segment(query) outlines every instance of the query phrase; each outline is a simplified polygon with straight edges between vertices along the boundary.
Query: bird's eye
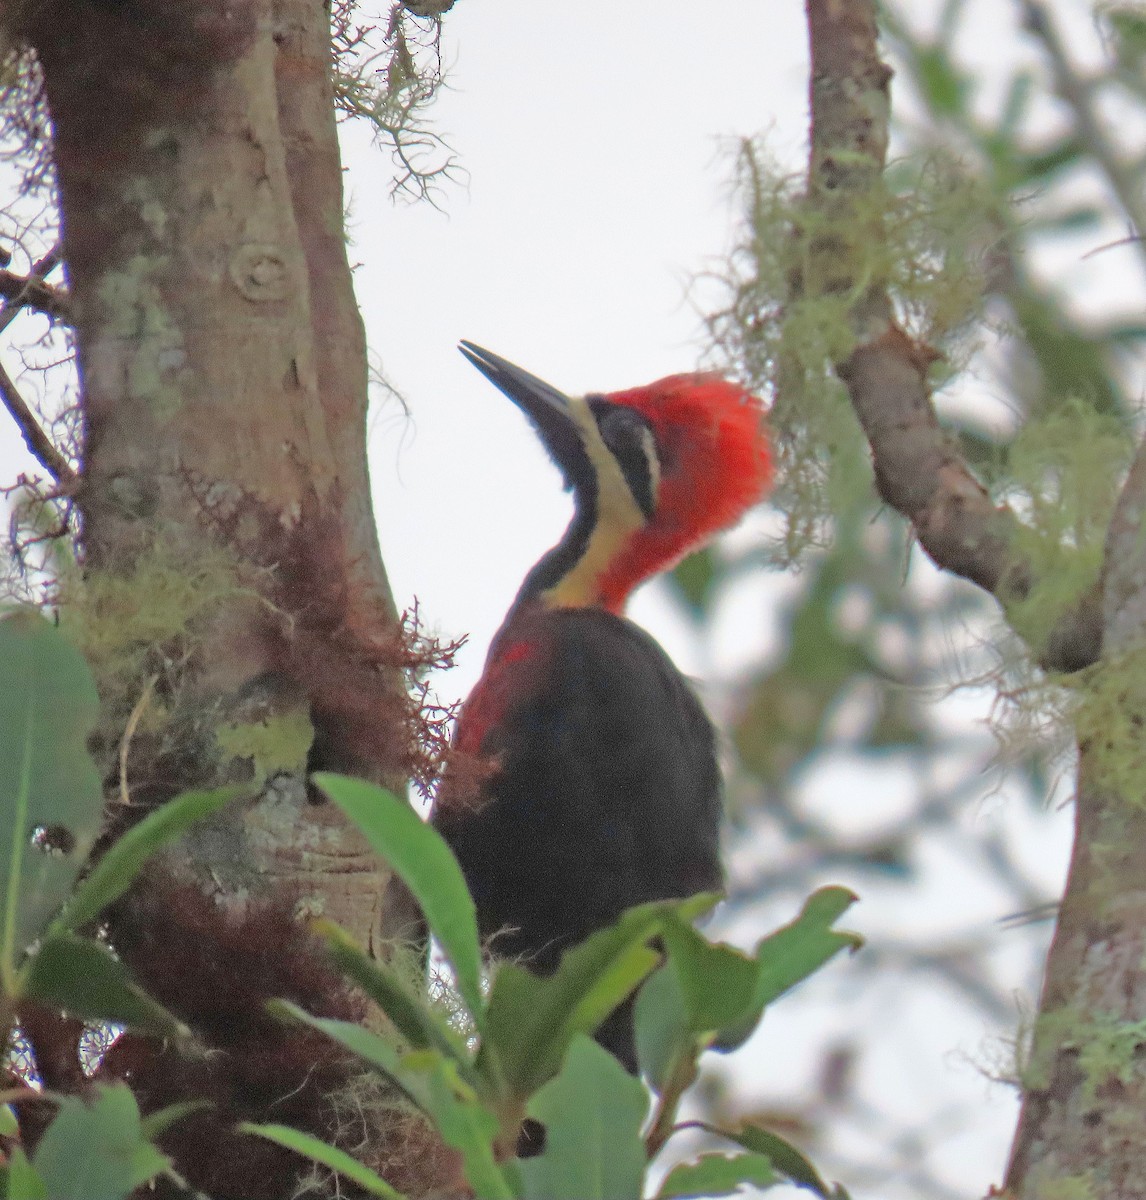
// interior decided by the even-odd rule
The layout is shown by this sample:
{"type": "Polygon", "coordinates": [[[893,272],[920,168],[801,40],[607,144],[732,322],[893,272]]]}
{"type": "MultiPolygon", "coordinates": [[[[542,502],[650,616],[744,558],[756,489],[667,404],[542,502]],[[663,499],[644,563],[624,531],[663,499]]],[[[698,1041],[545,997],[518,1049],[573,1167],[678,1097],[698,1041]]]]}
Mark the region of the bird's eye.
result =
{"type": "Polygon", "coordinates": [[[617,462],[636,503],[646,518],[650,519],[655,511],[660,475],[660,466],[655,439],[647,422],[633,410],[606,403],[594,410],[601,438],[617,462]]]}

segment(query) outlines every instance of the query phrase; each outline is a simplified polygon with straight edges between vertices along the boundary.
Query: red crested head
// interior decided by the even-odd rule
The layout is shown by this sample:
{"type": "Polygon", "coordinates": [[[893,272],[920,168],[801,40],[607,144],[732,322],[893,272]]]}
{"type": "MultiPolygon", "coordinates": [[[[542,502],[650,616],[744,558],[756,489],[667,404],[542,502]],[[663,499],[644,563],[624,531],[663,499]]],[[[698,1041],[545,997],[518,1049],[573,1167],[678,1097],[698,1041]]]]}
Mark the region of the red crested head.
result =
{"type": "Polygon", "coordinates": [[[772,479],[772,459],[764,430],[762,402],[743,389],[713,374],[674,375],[644,387],[603,395],[569,397],[496,355],[463,341],[462,353],[527,414],[575,496],[575,517],[561,542],[538,563],[526,580],[519,597],[551,607],[599,606],[620,613],[635,586],[669,567],[731,525],[766,494],[772,479]]]}
{"type": "Polygon", "coordinates": [[[712,374],[673,375],[650,385],[605,396],[607,403],[636,411],[648,424],[655,440],[660,472],[655,508],[649,522],[632,534],[625,550],[611,561],[600,583],[604,607],[619,612],[632,590],[646,579],[669,567],[739,520],[747,510],[764,498],[772,482],[772,459],[763,424],[763,407],[759,399],[731,382],[712,374]]]}

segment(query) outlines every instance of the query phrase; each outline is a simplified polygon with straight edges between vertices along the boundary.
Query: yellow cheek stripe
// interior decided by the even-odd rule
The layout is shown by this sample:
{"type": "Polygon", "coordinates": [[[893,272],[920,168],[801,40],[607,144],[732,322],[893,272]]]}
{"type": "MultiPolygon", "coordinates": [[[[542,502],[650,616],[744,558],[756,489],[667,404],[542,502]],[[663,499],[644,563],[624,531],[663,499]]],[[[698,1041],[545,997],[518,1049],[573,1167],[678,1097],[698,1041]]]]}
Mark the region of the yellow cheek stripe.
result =
{"type": "Polygon", "coordinates": [[[548,607],[579,607],[599,602],[599,580],[631,536],[645,525],[645,518],[635,501],[618,463],[602,439],[592,412],[583,397],[570,398],[570,412],[580,428],[582,439],[597,476],[597,520],[583,554],[561,580],[541,594],[540,600],[548,607]]]}

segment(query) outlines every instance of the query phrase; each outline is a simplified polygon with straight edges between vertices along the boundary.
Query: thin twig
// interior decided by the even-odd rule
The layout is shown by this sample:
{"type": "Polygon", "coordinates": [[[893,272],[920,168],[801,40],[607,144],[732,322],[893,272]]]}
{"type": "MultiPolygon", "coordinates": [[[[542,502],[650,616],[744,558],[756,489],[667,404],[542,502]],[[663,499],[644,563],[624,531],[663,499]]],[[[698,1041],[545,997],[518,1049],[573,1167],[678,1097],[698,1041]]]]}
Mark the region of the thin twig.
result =
{"type": "MultiPolygon", "coordinates": [[[[1140,235],[1146,234],[1146,199],[1133,167],[1124,160],[1100,118],[1094,99],[1093,90],[1075,71],[1063,42],[1044,4],[1037,0],[1019,0],[1024,27],[1040,42],[1050,62],[1054,90],[1071,109],[1082,141],[1091,157],[1098,163],[1136,233],[1140,235]]],[[[1140,252],[1146,253],[1140,242],[1140,252]]]]}
{"type": "MultiPolygon", "coordinates": [[[[39,424],[35,415],[19,392],[4,366],[0,362],[0,397],[15,421],[30,452],[52,476],[62,491],[71,491],[78,482],[78,475],[66,458],[55,446],[39,424]]],[[[0,323],[6,314],[4,310],[0,310],[0,323]]]]}
{"type": "Polygon", "coordinates": [[[128,761],[131,742],[135,732],[149,703],[159,676],[153,674],[148,680],[139,699],[133,708],[126,725],[120,745],[119,758],[119,781],[120,801],[125,806],[130,807],[132,803],[128,783],[128,761]]]}

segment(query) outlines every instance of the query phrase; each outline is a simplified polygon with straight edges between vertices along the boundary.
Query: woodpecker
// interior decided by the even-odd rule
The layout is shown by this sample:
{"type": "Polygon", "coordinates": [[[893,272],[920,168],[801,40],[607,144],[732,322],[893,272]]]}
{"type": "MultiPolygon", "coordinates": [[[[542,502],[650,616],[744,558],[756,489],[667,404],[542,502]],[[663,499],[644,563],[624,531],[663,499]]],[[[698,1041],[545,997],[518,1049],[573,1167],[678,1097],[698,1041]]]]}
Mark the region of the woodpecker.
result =
{"type": "MultiPolygon", "coordinates": [[[[564,951],[639,903],[722,889],[719,847],[722,793],[714,729],[687,681],[652,637],[622,614],[636,586],[671,566],[737,520],[766,493],[773,472],[758,399],[715,375],[677,375],[635,390],[571,398],[488,350],[462,341],[463,355],[526,414],[574,496],[574,516],[562,539],[529,572],[489,651],[483,674],[461,709],[454,747],[488,765],[480,784],[468,787],[447,771],[432,818],[459,861],[476,905],[479,927],[498,957],[515,959],[540,974],[554,971],[564,951]]],[[[631,1071],[636,1069],[630,1012],[618,1011],[597,1036],[631,1071]]]]}

